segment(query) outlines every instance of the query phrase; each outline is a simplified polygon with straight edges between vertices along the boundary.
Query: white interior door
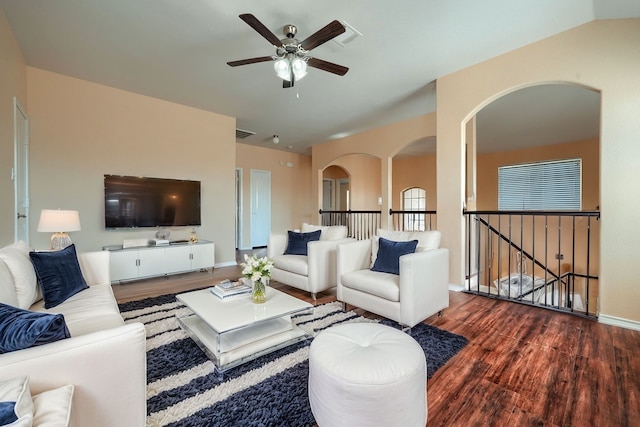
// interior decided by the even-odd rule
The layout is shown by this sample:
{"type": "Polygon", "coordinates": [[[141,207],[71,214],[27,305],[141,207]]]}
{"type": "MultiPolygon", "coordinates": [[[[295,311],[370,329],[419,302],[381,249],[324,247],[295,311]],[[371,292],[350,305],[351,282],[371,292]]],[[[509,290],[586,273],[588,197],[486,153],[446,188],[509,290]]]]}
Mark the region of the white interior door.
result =
{"type": "Polygon", "coordinates": [[[29,196],[29,184],[28,180],[29,172],[29,120],[25,110],[21,106],[14,96],[14,167],[12,171],[12,177],[14,181],[14,199],[15,241],[21,240],[29,243],[29,225],[30,221],[29,196]]]}
{"type": "Polygon", "coordinates": [[[251,170],[251,243],[252,247],[262,247],[267,245],[271,223],[271,207],[270,184],[271,173],[269,171],[251,170]]]}
{"type": "Polygon", "coordinates": [[[236,249],[243,249],[243,243],[242,238],[243,234],[242,225],[243,212],[242,205],[242,194],[243,196],[242,187],[242,175],[243,171],[240,167],[235,170],[235,179],[236,214],[235,222],[236,230],[236,249]]]}
{"type": "Polygon", "coordinates": [[[334,179],[323,179],[323,189],[322,198],[323,202],[322,209],[325,211],[330,211],[334,210],[335,205],[334,200],[334,179]]]}

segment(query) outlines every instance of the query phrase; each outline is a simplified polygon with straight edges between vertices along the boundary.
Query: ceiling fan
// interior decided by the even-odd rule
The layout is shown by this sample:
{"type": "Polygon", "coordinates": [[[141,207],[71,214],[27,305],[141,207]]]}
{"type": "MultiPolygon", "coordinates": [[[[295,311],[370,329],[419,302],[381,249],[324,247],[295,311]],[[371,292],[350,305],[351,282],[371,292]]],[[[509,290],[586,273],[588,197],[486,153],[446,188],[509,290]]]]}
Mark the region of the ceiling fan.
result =
{"type": "Polygon", "coordinates": [[[342,76],[346,74],[349,69],[343,66],[309,56],[308,52],[345,32],[345,27],[336,19],[302,41],[297,40],[295,36],[297,32],[296,26],[288,24],[283,27],[284,39],[280,39],[274,34],[252,14],[242,14],[238,16],[273,45],[276,50],[276,55],[252,58],[228,62],[227,64],[232,67],[268,61],[274,61],[274,68],[277,74],[283,81],[283,88],[293,87],[295,82],[303,78],[307,73],[307,66],[315,68],[342,76]]]}

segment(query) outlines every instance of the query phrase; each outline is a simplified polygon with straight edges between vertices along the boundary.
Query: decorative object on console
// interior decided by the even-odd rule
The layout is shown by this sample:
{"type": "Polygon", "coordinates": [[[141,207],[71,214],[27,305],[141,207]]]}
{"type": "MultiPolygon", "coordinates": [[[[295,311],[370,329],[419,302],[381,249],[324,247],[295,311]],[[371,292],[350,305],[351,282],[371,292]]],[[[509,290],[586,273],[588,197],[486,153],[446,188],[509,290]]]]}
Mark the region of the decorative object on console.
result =
{"type": "Polygon", "coordinates": [[[251,257],[245,254],[244,256],[245,262],[241,264],[243,275],[252,281],[252,301],[255,303],[264,303],[266,300],[266,286],[268,286],[271,275],[271,270],[273,266],[273,262],[266,257],[258,258],[255,254],[251,257]]]}
{"type": "Polygon", "coordinates": [[[76,210],[58,210],[42,209],[39,222],[37,229],[38,232],[53,232],[50,243],[50,250],[61,250],[72,244],[72,242],[68,232],[76,231],[80,231],[81,227],[79,217],[79,212],[76,210]]]}
{"type": "Polygon", "coordinates": [[[192,229],[189,236],[189,243],[197,243],[199,239],[194,227],[192,229]]]}
{"type": "Polygon", "coordinates": [[[170,235],[171,234],[169,230],[164,229],[160,229],[162,230],[158,230],[155,234],[155,237],[158,239],[164,240],[168,240],[170,235]]]}

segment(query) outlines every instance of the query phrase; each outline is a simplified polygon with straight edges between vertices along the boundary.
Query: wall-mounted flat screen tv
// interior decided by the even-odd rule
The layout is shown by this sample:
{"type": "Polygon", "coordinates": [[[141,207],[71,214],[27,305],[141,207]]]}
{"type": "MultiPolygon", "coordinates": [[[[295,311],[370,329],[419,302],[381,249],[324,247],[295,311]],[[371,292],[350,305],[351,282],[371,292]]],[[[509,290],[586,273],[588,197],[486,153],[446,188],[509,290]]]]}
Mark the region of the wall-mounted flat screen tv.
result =
{"type": "Polygon", "coordinates": [[[104,175],[104,195],[105,229],[147,227],[193,226],[201,226],[201,181],[110,175],[104,175]]]}

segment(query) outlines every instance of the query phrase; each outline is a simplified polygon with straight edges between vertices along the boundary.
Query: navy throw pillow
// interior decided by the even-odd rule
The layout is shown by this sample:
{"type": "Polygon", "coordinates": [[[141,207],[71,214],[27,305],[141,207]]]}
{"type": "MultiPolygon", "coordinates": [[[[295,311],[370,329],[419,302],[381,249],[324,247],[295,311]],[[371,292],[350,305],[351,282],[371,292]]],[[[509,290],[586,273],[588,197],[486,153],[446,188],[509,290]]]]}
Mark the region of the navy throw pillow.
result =
{"type": "Polygon", "coordinates": [[[53,314],[37,312],[26,310],[6,304],[0,303],[0,353],[6,353],[45,344],[70,337],[70,334],[62,314],[53,314]]]}
{"type": "Polygon", "coordinates": [[[379,239],[379,246],[376,260],[371,270],[399,275],[399,258],[403,255],[415,252],[418,242],[417,240],[398,242],[385,239],[381,237],[379,239]]]}
{"type": "Polygon", "coordinates": [[[312,241],[316,241],[320,240],[321,230],[316,231],[307,233],[300,233],[292,231],[288,231],[288,242],[287,247],[284,253],[286,255],[302,255],[307,256],[307,243],[312,241]]]}
{"type": "Polygon", "coordinates": [[[62,250],[51,252],[30,252],[29,254],[41,287],[45,304],[45,308],[50,309],[60,304],[73,295],[83,290],[89,288],[82,274],[78,261],[75,246],[73,244],[62,250]]]}
{"type": "Polygon", "coordinates": [[[18,418],[15,412],[15,408],[16,402],[14,401],[4,401],[0,403],[0,426],[4,426],[9,425],[18,420],[18,418]]]}

